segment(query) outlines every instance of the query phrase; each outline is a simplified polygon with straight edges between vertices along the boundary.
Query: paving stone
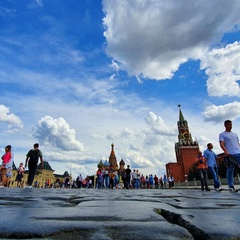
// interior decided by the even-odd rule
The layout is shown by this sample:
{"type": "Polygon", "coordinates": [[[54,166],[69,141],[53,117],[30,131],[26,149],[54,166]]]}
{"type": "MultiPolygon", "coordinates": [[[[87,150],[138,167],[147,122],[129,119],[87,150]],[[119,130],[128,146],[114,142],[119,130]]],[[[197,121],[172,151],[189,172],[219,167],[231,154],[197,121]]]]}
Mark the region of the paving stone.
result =
{"type": "Polygon", "coordinates": [[[179,188],[171,190],[167,189],[117,190],[79,189],[38,189],[0,188],[0,208],[1,212],[0,223],[0,238],[20,239],[38,238],[47,239],[55,239],[114,240],[119,240],[136,239],[140,240],[169,239],[239,239],[240,233],[239,227],[240,221],[239,213],[240,203],[240,193],[231,193],[227,191],[217,192],[216,191],[204,192],[194,188],[179,188]]]}

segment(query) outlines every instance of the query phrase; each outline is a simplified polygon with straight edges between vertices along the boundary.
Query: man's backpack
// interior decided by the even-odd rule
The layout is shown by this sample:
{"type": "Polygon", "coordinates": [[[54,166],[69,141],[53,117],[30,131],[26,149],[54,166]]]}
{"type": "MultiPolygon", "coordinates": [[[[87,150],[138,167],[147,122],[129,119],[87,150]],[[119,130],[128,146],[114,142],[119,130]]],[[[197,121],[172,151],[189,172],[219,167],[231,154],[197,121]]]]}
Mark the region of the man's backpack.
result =
{"type": "Polygon", "coordinates": [[[36,164],[37,166],[39,155],[39,150],[38,149],[36,150],[30,150],[28,155],[29,157],[29,164],[34,165],[32,164],[36,164]]]}

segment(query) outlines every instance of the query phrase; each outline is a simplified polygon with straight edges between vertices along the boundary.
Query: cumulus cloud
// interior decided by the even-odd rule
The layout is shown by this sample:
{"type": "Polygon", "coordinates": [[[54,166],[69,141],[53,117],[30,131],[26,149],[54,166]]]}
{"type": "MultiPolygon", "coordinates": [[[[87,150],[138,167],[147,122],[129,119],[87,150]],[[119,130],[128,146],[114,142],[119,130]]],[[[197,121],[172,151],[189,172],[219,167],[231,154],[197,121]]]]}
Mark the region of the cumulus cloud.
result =
{"type": "Polygon", "coordinates": [[[129,151],[126,155],[127,161],[128,159],[131,163],[132,167],[136,168],[147,167],[154,167],[154,164],[148,159],[141,155],[141,153],[137,151],[129,151]]]}
{"type": "Polygon", "coordinates": [[[150,113],[145,117],[146,126],[135,128],[126,128],[120,131],[113,131],[108,135],[106,137],[114,142],[115,146],[115,153],[123,158],[126,164],[130,164],[132,168],[138,168],[141,173],[156,173],[161,174],[165,172],[165,164],[171,161],[175,162],[176,160],[174,149],[174,144],[177,139],[177,130],[175,126],[167,125],[163,119],[152,112],[148,112],[150,113]],[[118,142],[122,142],[119,147],[118,142]],[[155,169],[153,172],[153,168],[155,169]]]}
{"type": "Polygon", "coordinates": [[[72,171],[72,170],[76,171],[80,170],[83,171],[85,169],[84,166],[74,163],[67,163],[66,167],[72,171]]]}
{"type": "Polygon", "coordinates": [[[36,2],[38,6],[43,7],[44,3],[43,5],[43,0],[35,0],[35,2],[36,2]]]}
{"type": "Polygon", "coordinates": [[[155,113],[151,112],[150,111],[146,117],[145,116],[145,121],[150,125],[152,130],[157,134],[164,135],[170,135],[168,136],[176,135],[176,128],[170,127],[172,126],[167,126],[164,121],[161,117],[156,115],[155,113]]]}
{"type": "Polygon", "coordinates": [[[188,0],[178,1],[173,0],[165,1],[151,0],[147,1],[143,0],[119,1],[116,0],[110,1],[103,0],[103,8],[105,15],[103,22],[106,29],[104,35],[107,41],[107,46],[106,50],[109,55],[119,62],[119,66],[130,74],[135,76],[156,79],[170,79],[181,64],[191,59],[200,59],[202,55],[214,41],[217,42],[221,39],[223,32],[230,31],[240,20],[240,16],[238,10],[240,6],[240,2],[236,0],[229,2],[222,0],[216,0],[210,1],[204,0],[200,2],[188,0]]]}
{"type": "Polygon", "coordinates": [[[208,76],[207,86],[208,92],[210,96],[222,96],[226,95],[231,96],[240,96],[240,89],[238,81],[240,80],[240,67],[239,63],[240,55],[240,42],[234,42],[233,44],[229,44],[223,48],[213,49],[202,58],[201,63],[201,68],[206,69],[206,73],[208,76]]]}
{"type": "Polygon", "coordinates": [[[83,144],[76,139],[76,134],[75,130],[70,128],[69,124],[61,117],[57,119],[54,119],[50,116],[45,116],[38,121],[34,135],[39,141],[42,145],[45,145],[50,146],[56,149],[59,149],[63,151],[84,151],[84,149],[83,144]]]}
{"type": "Polygon", "coordinates": [[[7,123],[7,129],[3,132],[13,133],[17,131],[24,126],[20,118],[12,113],[10,113],[10,109],[3,105],[0,105],[0,122],[3,122],[7,123]]]}
{"type": "Polygon", "coordinates": [[[211,106],[206,107],[205,111],[202,113],[204,117],[205,121],[210,121],[217,122],[221,121],[222,122],[227,119],[233,120],[239,117],[240,115],[240,102],[236,102],[235,100],[235,102],[223,105],[218,106],[214,105],[209,105],[211,106]]]}

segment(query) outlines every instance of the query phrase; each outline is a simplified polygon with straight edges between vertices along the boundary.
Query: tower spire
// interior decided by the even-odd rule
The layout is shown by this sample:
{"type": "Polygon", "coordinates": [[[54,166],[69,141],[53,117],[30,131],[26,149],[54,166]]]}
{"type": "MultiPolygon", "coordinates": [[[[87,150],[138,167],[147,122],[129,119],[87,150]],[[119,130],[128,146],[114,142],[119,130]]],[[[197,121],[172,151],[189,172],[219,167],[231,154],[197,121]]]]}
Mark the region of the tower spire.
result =
{"type": "Polygon", "coordinates": [[[184,122],[185,120],[182,113],[181,109],[181,105],[180,104],[178,105],[179,109],[179,122],[184,122]]]}
{"type": "Polygon", "coordinates": [[[116,170],[118,167],[116,156],[114,150],[114,145],[112,142],[111,147],[111,152],[109,157],[109,161],[110,165],[114,166],[116,170]]]}

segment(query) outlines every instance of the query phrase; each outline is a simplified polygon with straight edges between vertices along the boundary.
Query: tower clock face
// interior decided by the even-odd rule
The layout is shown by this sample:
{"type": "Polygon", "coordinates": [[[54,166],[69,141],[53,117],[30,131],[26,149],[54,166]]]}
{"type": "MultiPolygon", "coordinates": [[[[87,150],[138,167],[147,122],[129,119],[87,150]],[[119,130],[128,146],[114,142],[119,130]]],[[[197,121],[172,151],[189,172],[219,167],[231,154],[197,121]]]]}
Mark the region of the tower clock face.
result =
{"type": "Polygon", "coordinates": [[[190,138],[190,134],[188,132],[184,132],[183,135],[184,139],[189,139],[190,138]]]}

